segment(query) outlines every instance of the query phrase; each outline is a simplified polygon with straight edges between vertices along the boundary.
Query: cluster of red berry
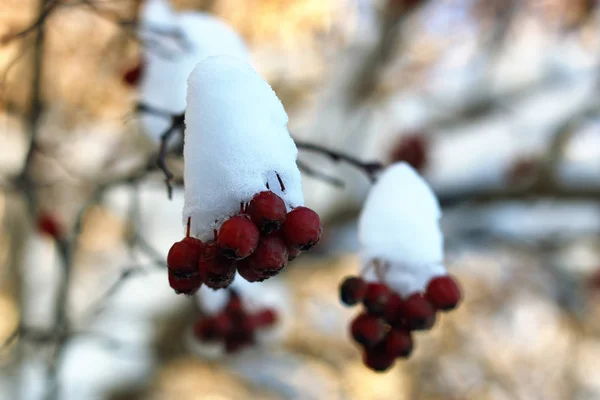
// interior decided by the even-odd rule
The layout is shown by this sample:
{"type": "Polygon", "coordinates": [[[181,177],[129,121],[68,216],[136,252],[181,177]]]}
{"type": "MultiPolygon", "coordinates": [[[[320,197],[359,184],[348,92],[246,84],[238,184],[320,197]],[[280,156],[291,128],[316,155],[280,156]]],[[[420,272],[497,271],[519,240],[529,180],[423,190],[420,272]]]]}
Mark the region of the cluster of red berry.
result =
{"type": "Polygon", "coordinates": [[[201,318],[194,324],[194,334],[199,340],[207,342],[214,342],[223,341],[225,346],[225,350],[229,353],[235,352],[245,347],[253,345],[255,341],[255,334],[258,329],[263,329],[274,325],[277,319],[277,315],[273,309],[267,308],[251,314],[245,311],[240,297],[235,291],[231,291],[231,295],[227,304],[223,311],[214,316],[201,318]]]}
{"type": "Polygon", "coordinates": [[[306,207],[297,207],[288,213],[284,201],[272,191],[264,191],[255,195],[248,205],[241,204],[240,213],[226,220],[215,234],[214,241],[205,242],[189,236],[189,223],[187,236],[181,241],[175,243],[171,248],[168,255],[169,281],[171,286],[177,293],[194,294],[203,283],[213,289],[227,288],[233,281],[236,270],[245,279],[250,282],[262,281],[278,274],[286,265],[303,251],[310,250],[320,239],[322,229],[320,219],[316,212],[306,207]]]}
{"type": "Polygon", "coordinates": [[[340,286],[340,300],[349,307],[360,303],[364,304],[364,311],[351,322],[351,334],[354,340],[364,348],[363,363],[369,368],[375,371],[382,372],[392,367],[396,358],[407,358],[411,353],[413,348],[412,331],[425,330],[431,329],[435,322],[437,311],[449,311],[456,307],[461,298],[461,291],[456,281],[451,276],[441,276],[433,279],[429,282],[425,293],[416,293],[404,299],[394,292],[385,284],[376,282],[367,282],[359,277],[347,277],[340,286]]]}

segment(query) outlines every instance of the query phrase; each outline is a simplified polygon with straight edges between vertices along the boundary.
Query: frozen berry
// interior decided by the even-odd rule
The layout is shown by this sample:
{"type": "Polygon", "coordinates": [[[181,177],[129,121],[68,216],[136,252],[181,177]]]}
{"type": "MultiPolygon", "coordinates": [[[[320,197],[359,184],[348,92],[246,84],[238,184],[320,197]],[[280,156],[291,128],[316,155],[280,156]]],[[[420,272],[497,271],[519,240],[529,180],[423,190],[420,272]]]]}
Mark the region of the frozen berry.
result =
{"type": "Polygon", "coordinates": [[[409,331],[403,330],[390,330],[386,336],[383,342],[383,346],[385,347],[385,352],[395,357],[408,357],[412,353],[413,347],[413,342],[412,337],[409,331]]]}
{"type": "Polygon", "coordinates": [[[370,347],[374,346],[382,340],[386,333],[386,325],[381,319],[363,312],[353,320],[351,326],[351,334],[356,342],[366,347],[370,347]]]}
{"type": "Polygon", "coordinates": [[[277,195],[270,191],[264,191],[255,195],[249,204],[247,211],[252,220],[262,232],[269,233],[279,229],[285,221],[287,211],[284,201],[277,195]]]}
{"type": "Polygon", "coordinates": [[[46,213],[42,213],[39,217],[37,225],[40,232],[50,236],[54,238],[59,238],[61,235],[61,229],[59,224],[57,220],[51,215],[46,213]]]}
{"type": "Polygon", "coordinates": [[[277,318],[276,312],[272,309],[265,309],[257,313],[252,316],[254,323],[258,328],[272,325],[276,322],[277,318]]]}
{"type": "Polygon", "coordinates": [[[376,348],[371,349],[366,349],[363,354],[363,361],[364,365],[374,371],[379,372],[385,372],[394,365],[395,361],[395,357],[392,355],[385,352],[384,349],[376,348]]]}
{"type": "Polygon", "coordinates": [[[237,270],[240,276],[242,276],[246,281],[251,282],[260,282],[266,279],[259,274],[253,268],[250,259],[246,257],[246,259],[239,261],[237,265],[237,270]]]}
{"type": "Polygon", "coordinates": [[[286,242],[289,247],[304,251],[309,249],[319,242],[322,231],[321,221],[317,213],[311,209],[306,207],[298,207],[287,214],[285,223],[283,225],[283,234],[286,242]]]}
{"type": "Polygon", "coordinates": [[[185,294],[189,295],[193,294],[201,287],[202,283],[200,276],[196,275],[195,276],[179,278],[173,272],[169,270],[168,273],[169,283],[172,289],[174,289],[177,294],[185,294]]]}
{"type": "Polygon", "coordinates": [[[250,256],[249,261],[252,269],[259,275],[264,278],[272,277],[278,273],[287,265],[288,259],[288,254],[286,245],[279,237],[272,235],[261,238],[259,244],[254,253],[250,256]]]}
{"type": "Polygon", "coordinates": [[[367,284],[362,278],[358,277],[347,277],[340,286],[340,298],[341,302],[349,306],[357,304],[363,300],[367,290],[367,284]]]}
{"type": "Polygon", "coordinates": [[[297,258],[302,252],[301,250],[293,248],[289,248],[288,246],[288,261],[291,261],[297,258]]]}
{"type": "Polygon", "coordinates": [[[190,237],[186,237],[181,241],[174,243],[169,251],[167,258],[167,263],[169,270],[179,278],[189,277],[198,274],[197,264],[199,255],[203,248],[203,244],[200,240],[190,237]]]}
{"type": "Polygon", "coordinates": [[[404,319],[403,302],[400,296],[395,293],[392,293],[389,298],[385,306],[384,314],[384,318],[390,325],[395,326],[400,325],[404,319]]]}
{"type": "Polygon", "coordinates": [[[383,315],[387,304],[390,297],[392,293],[386,285],[381,283],[369,283],[367,286],[366,292],[363,300],[363,304],[369,312],[374,315],[381,316],[383,315]]]}
{"type": "Polygon", "coordinates": [[[433,279],[428,284],[426,292],[427,298],[433,305],[433,306],[439,310],[447,311],[455,309],[461,298],[461,291],[456,281],[451,276],[441,276],[433,279]]]}
{"type": "Polygon", "coordinates": [[[140,62],[139,64],[128,70],[127,70],[123,76],[123,82],[130,86],[137,86],[141,78],[144,71],[144,64],[140,62]]]}
{"type": "Polygon", "coordinates": [[[404,312],[410,329],[415,330],[427,330],[432,328],[435,322],[436,316],[436,312],[434,306],[420,293],[415,293],[406,299],[404,303],[404,312]]]}
{"type": "Polygon", "coordinates": [[[251,221],[249,217],[245,215],[237,215],[224,222],[219,231],[218,236],[217,243],[220,250],[226,257],[237,260],[245,258],[252,254],[257,247],[260,235],[259,231],[255,224],[251,221]]]}
{"type": "Polygon", "coordinates": [[[230,285],[233,281],[235,275],[236,267],[234,262],[225,258],[218,250],[215,242],[209,242],[204,245],[199,257],[197,267],[204,282],[207,286],[213,289],[224,288],[230,285]]]}

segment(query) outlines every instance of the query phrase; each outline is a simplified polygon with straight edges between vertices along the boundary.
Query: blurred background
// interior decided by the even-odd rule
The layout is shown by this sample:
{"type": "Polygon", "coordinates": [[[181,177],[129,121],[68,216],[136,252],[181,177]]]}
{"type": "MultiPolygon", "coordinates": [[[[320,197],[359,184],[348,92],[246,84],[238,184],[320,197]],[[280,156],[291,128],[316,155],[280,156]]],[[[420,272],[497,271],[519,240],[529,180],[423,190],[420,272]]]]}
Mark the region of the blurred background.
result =
{"type": "MultiPolygon", "coordinates": [[[[166,280],[165,259],[171,244],[182,237],[183,188],[177,183],[169,201],[161,172],[154,167],[158,147],[139,124],[137,89],[122,77],[138,64],[143,50],[135,30],[142,1],[121,0],[2,0],[0,7],[0,338],[0,399],[444,399],[600,399],[600,23],[597,0],[172,0],[174,9],[212,13],[230,24],[247,42],[255,68],[273,86],[290,116],[289,130],[295,138],[367,161],[390,162],[404,159],[417,167],[431,184],[442,203],[447,269],[459,279],[466,297],[458,310],[442,316],[433,331],[417,335],[414,355],[382,375],[366,369],[346,329],[356,309],[343,308],[338,299],[338,284],[345,276],[358,273],[356,220],[371,183],[359,169],[301,149],[299,160],[313,171],[343,181],[343,188],[307,172],[303,178],[307,206],[317,209],[324,223],[324,239],[314,251],[298,259],[277,278],[253,286],[253,293],[279,310],[280,334],[240,353],[206,352],[191,335],[191,327],[210,300],[175,295],[166,280]]],[[[182,175],[183,160],[175,147],[166,159],[178,182],[182,175]]]]}

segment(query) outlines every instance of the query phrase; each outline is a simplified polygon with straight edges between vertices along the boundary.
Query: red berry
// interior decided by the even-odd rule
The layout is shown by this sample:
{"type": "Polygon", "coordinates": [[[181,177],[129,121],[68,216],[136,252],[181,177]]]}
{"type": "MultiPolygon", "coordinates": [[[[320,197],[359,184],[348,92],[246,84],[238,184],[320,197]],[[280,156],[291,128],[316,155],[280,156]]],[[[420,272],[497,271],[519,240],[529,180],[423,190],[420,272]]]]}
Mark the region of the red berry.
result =
{"type": "Polygon", "coordinates": [[[219,231],[218,236],[217,243],[220,250],[226,257],[237,260],[245,258],[252,254],[257,247],[260,235],[259,231],[255,224],[245,215],[237,215],[224,222],[219,231]]]}
{"type": "Polygon", "coordinates": [[[403,161],[412,166],[415,170],[420,171],[426,166],[427,160],[427,151],[428,143],[423,135],[411,135],[402,137],[397,145],[392,149],[392,153],[390,155],[390,161],[393,162],[403,161]]]}
{"type": "Polygon", "coordinates": [[[268,278],[273,276],[280,272],[287,264],[288,260],[288,254],[286,245],[279,237],[272,235],[261,238],[258,246],[253,254],[249,257],[248,261],[252,269],[260,276],[264,278],[268,278]]]}
{"type": "Polygon", "coordinates": [[[243,278],[249,282],[260,282],[266,279],[257,273],[253,268],[249,258],[240,261],[237,265],[237,271],[243,278]]]}
{"type": "Polygon", "coordinates": [[[374,371],[379,372],[385,372],[394,365],[395,361],[395,357],[392,355],[385,352],[384,349],[380,349],[378,345],[378,348],[366,349],[363,354],[363,361],[364,365],[374,371]]]}
{"type": "Polygon", "coordinates": [[[349,306],[357,304],[363,300],[367,291],[367,284],[362,278],[358,277],[347,277],[340,286],[340,298],[341,302],[349,306]]]}
{"type": "Polygon", "coordinates": [[[415,293],[404,301],[404,312],[410,329],[415,330],[427,330],[432,328],[435,322],[436,316],[436,312],[434,306],[420,293],[415,293]]]}
{"type": "Polygon", "coordinates": [[[317,213],[311,209],[306,207],[298,207],[287,214],[285,223],[283,225],[283,234],[286,242],[289,247],[305,251],[311,248],[319,242],[322,231],[320,219],[317,213]]]}
{"type": "Polygon", "coordinates": [[[276,312],[272,309],[265,309],[257,313],[252,316],[254,323],[257,327],[264,327],[272,325],[276,322],[277,318],[276,312]]]}
{"type": "Polygon", "coordinates": [[[51,215],[46,213],[42,213],[39,217],[38,222],[38,229],[40,232],[55,238],[59,238],[62,235],[60,226],[56,219],[51,215]]]}
{"type": "Polygon", "coordinates": [[[392,293],[386,285],[381,283],[369,283],[367,286],[366,293],[363,300],[364,305],[371,314],[379,316],[383,315],[387,304],[392,293]]]}
{"type": "Polygon", "coordinates": [[[426,292],[427,294],[427,299],[439,310],[448,311],[455,308],[461,299],[461,291],[456,281],[451,276],[442,276],[432,279],[428,284],[426,292]]]}
{"type": "Polygon", "coordinates": [[[297,258],[302,252],[301,250],[293,248],[288,247],[288,261],[291,261],[297,258]]]}
{"type": "Polygon", "coordinates": [[[130,86],[136,86],[138,85],[144,71],[144,65],[141,61],[139,64],[128,70],[127,70],[123,76],[123,82],[130,86]]]}
{"type": "Polygon", "coordinates": [[[249,204],[247,211],[252,220],[262,232],[269,233],[279,229],[285,221],[287,211],[284,201],[277,195],[270,191],[264,191],[255,195],[249,204]]]}
{"type": "Polygon", "coordinates": [[[413,347],[413,342],[412,337],[409,331],[403,330],[390,330],[382,343],[385,349],[386,354],[388,354],[394,357],[408,357],[412,353],[413,347]]]}
{"type": "Polygon", "coordinates": [[[403,308],[404,304],[400,296],[392,292],[385,306],[384,315],[385,320],[391,325],[394,326],[401,324],[404,317],[404,312],[403,308]]]}
{"type": "Polygon", "coordinates": [[[174,243],[169,252],[167,258],[167,264],[170,271],[180,278],[189,277],[198,274],[197,264],[199,255],[203,248],[203,244],[200,240],[190,237],[186,237],[181,241],[174,243]]]}
{"type": "Polygon", "coordinates": [[[230,285],[234,281],[236,267],[234,262],[225,258],[217,249],[217,246],[215,242],[210,242],[205,244],[200,254],[197,267],[204,282],[207,286],[213,289],[224,288],[230,285]]]}
{"type": "Polygon", "coordinates": [[[238,351],[253,344],[254,340],[253,336],[230,335],[225,338],[225,349],[227,353],[233,353],[238,351]]]}
{"type": "Polygon", "coordinates": [[[174,289],[177,294],[185,294],[189,295],[193,294],[201,287],[202,283],[201,277],[197,275],[189,277],[179,277],[169,270],[168,273],[169,282],[170,286],[174,289]]]}
{"type": "Polygon", "coordinates": [[[383,339],[386,333],[386,325],[381,319],[363,312],[353,320],[351,326],[351,334],[356,342],[366,347],[373,347],[383,339]]]}
{"type": "Polygon", "coordinates": [[[232,325],[230,318],[226,314],[222,313],[214,317],[200,319],[194,326],[194,333],[199,338],[206,341],[213,341],[224,338],[231,332],[232,325]]]}

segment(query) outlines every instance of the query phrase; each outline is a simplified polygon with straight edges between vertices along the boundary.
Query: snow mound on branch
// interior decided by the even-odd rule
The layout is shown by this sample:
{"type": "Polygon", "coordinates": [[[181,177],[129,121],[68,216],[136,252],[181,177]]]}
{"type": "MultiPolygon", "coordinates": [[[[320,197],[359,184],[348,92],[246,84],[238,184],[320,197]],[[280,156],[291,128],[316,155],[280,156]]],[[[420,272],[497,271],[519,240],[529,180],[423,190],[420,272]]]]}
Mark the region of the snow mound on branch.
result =
{"type": "Polygon", "coordinates": [[[436,197],[428,185],[418,173],[406,163],[402,162],[388,167],[381,175],[369,194],[359,219],[358,230],[364,278],[368,280],[375,281],[382,280],[404,297],[416,292],[423,291],[432,277],[446,274],[443,264],[443,237],[439,225],[441,211],[436,197]]]}
{"type": "Polygon", "coordinates": [[[249,64],[234,57],[224,56],[213,56],[198,64],[189,77],[184,148],[185,202],[183,212],[183,224],[191,217],[191,234],[203,240],[211,240],[214,230],[227,218],[239,212],[241,202],[249,202],[254,195],[269,188],[283,199],[289,209],[304,204],[301,176],[296,164],[298,150],[287,129],[288,117],[280,101],[272,89],[249,64]],[[283,191],[278,176],[285,187],[283,191]]]}
{"type": "MultiPolygon", "coordinates": [[[[232,28],[219,18],[201,12],[175,12],[165,0],[148,0],[142,14],[142,26],[140,35],[144,44],[144,70],[140,85],[140,101],[154,108],[173,114],[180,114],[186,109],[187,77],[197,64],[208,57],[216,55],[230,55],[245,60],[249,59],[248,49],[241,38],[232,28]]],[[[144,128],[150,137],[157,142],[171,124],[170,118],[149,113],[143,113],[140,118],[144,128]]]]}

